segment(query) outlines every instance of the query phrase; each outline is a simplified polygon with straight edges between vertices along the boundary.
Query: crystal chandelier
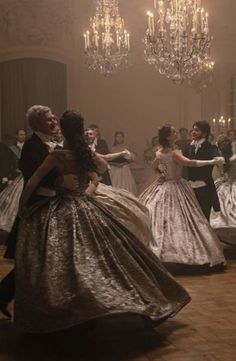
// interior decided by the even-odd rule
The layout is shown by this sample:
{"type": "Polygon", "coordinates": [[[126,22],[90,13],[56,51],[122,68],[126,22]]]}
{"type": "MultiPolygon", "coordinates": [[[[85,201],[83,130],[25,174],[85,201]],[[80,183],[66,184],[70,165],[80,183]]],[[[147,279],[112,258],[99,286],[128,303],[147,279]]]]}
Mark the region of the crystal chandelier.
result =
{"type": "Polygon", "coordinates": [[[201,65],[209,61],[209,54],[211,39],[209,34],[208,15],[201,6],[201,0],[154,0],[154,13],[150,12],[147,13],[148,19],[148,27],[145,39],[145,58],[148,63],[156,66],[161,74],[172,80],[176,83],[182,83],[185,79],[189,79],[200,70],[201,65]]]}
{"type": "Polygon", "coordinates": [[[98,70],[107,77],[111,77],[113,73],[120,65],[128,63],[128,56],[130,48],[130,35],[124,27],[124,20],[120,17],[119,10],[119,4],[118,0],[96,0],[96,13],[94,17],[90,19],[90,31],[88,30],[84,35],[86,59],[86,62],[89,68],[94,70],[98,70]]]}
{"type": "Polygon", "coordinates": [[[195,89],[198,94],[208,88],[208,86],[212,83],[213,79],[213,75],[215,63],[214,61],[209,60],[209,61],[204,63],[200,65],[200,71],[192,77],[189,81],[190,85],[195,89]]]}
{"type": "Polygon", "coordinates": [[[227,121],[223,115],[218,119],[214,118],[213,120],[212,118],[212,130],[215,135],[218,135],[226,133],[228,130],[232,129],[232,119],[230,118],[227,119],[227,121]]]}

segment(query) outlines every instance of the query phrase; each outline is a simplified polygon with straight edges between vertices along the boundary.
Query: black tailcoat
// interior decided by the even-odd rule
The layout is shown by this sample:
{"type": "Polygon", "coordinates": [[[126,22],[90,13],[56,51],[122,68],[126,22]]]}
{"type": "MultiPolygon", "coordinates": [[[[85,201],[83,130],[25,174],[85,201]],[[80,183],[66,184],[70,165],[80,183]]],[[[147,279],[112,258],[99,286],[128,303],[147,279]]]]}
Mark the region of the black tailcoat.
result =
{"type": "MultiPolygon", "coordinates": [[[[203,212],[209,220],[209,213],[212,206],[215,211],[220,211],[220,205],[216,189],[212,175],[213,166],[205,166],[203,167],[188,167],[188,180],[194,181],[198,180],[202,180],[206,183],[206,187],[198,188],[194,189],[196,195],[203,212]]],[[[195,146],[193,145],[190,146],[186,156],[191,159],[202,160],[210,160],[219,155],[218,151],[216,147],[211,145],[207,140],[202,143],[198,149],[195,155],[195,146]]]]}

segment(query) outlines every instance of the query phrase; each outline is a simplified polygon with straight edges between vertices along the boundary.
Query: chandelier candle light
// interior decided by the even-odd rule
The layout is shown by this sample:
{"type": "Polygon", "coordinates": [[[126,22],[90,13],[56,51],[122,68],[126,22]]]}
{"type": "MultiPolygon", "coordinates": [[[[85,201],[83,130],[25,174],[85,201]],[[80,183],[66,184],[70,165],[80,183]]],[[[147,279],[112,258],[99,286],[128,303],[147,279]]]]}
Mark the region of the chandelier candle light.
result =
{"type": "Polygon", "coordinates": [[[154,0],[154,12],[147,11],[148,24],[148,28],[146,32],[145,43],[145,58],[148,63],[156,66],[161,74],[177,83],[182,83],[185,79],[189,79],[201,70],[202,64],[209,62],[210,57],[209,53],[210,49],[211,38],[209,34],[208,14],[201,6],[201,0],[154,0]]]}
{"type": "Polygon", "coordinates": [[[130,35],[124,27],[124,20],[120,17],[119,10],[119,4],[118,0],[96,0],[96,13],[94,17],[90,19],[90,26],[91,30],[86,31],[84,35],[85,47],[85,51],[87,58],[86,62],[89,68],[95,70],[99,70],[107,77],[111,77],[116,69],[123,64],[128,64],[128,56],[130,49],[130,35]]]}
{"type": "Polygon", "coordinates": [[[228,130],[232,129],[231,128],[231,118],[228,118],[227,122],[223,114],[218,120],[214,118],[212,121],[212,127],[213,133],[217,134],[215,135],[223,134],[228,130]]]}
{"type": "Polygon", "coordinates": [[[213,79],[213,74],[215,63],[214,61],[210,60],[207,62],[205,62],[200,65],[200,71],[193,76],[189,81],[189,84],[199,93],[206,89],[212,83],[213,79]]]}

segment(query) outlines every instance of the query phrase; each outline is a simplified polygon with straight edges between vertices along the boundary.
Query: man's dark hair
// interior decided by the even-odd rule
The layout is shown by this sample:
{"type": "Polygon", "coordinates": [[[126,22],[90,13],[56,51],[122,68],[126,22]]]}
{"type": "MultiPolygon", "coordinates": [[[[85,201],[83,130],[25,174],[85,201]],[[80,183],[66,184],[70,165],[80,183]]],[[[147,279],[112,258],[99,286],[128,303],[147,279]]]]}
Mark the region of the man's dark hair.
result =
{"type": "Polygon", "coordinates": [[[158,133],[159,143],[162,147],[170,147],[169,140],[167,139],[171,134],[171,125],[170,125],[166,124],[168,125],[164,125],[159,129],[158,133]]]}
{"type": "Polygon", "coordinates": [[[22,128],[19,128],[17,129],[15,134],[18,135],[20,131],[24,131],[26,134],[26,130],[22,128]]]}
{"type": "Polygon", "coordinates": [[[211,128],[208,122],[204,120],[199,120],[201,121],[196,121],[193,125],[194,128],[195,126],[201,130],[202,132],[202,133],[206,134],[206,138],[208,138],[210,134],[211,130],[211,128]]]}
{"type": "Polygon", "coordinates": [[[99,126],[95,124],[91,124],[91,126],[90,124],[88,128],[95,130],[93,129],[99,129],[99,126]]]}

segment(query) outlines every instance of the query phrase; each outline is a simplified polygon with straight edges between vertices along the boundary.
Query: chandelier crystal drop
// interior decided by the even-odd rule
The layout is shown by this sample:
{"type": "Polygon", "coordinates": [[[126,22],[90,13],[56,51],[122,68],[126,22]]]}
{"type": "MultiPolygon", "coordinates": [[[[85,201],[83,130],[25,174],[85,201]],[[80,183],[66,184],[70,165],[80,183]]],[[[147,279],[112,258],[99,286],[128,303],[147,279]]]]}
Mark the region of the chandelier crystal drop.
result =
{"type": "Polygon", "coordinates": [[[210,49],[211,37],[209,33],[208,14],[201,5],[201,0],[154,0],[154,12],[147,12],[148,22],[148,27],[145,38],[145,58],[148,63],[155,66],[159,69],[160,74],[164,75],[176,83],[182,83],[185,79],[189,79],[201,70],[201,66],[209,61],[210,55],[210,49]]]}
{"type": "Polygon", "coordinates": [[[202,64],[201,67],[200,71],[192,77],[189,81],[190,85],[195,89],[197,93],[200,93],[209,87],[213,80],[213,76],[215,64],[215,62],[211,60],[209,60],[209,61],[202,64]]]}
{"type": "Polygon", "coordinates": [[[119,4],[118,0],[96,0],[96,15],[90,19],[90,30],[87,30],[84,35],[86,60],[89,69],[98,70],[107,77],[111,77],[116,69],[120,66],[128,64],[128,57],[130,49],[130,35],[124,27],[124,21],[121,17],[119,11],[119,4]]]}

